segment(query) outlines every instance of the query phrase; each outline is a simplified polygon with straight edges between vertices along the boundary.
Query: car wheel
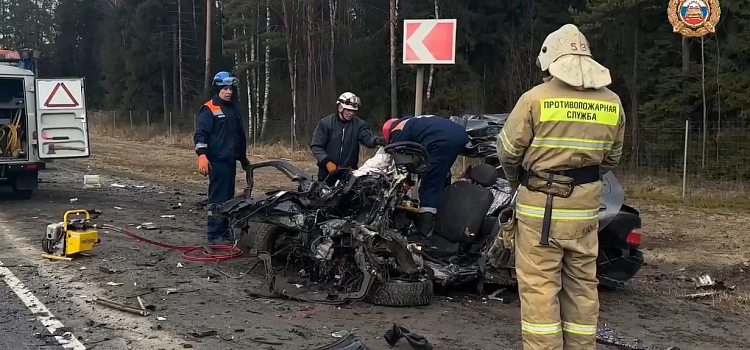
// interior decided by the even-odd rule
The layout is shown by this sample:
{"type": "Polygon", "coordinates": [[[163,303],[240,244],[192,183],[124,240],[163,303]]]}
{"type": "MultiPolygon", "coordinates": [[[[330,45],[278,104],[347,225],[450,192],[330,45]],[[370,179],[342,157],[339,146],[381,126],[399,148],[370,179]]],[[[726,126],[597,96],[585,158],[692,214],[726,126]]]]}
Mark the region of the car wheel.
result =
{"type": "MultiPolygon", "coordinates": [[[[257,253],[266,252],[271,255],[272,255],[278,251],[277,242],[280,237],[288,232],[285,228],[273,225],[263,225],[265,226],[254,234],[251,249],[257,253]]],[[[275,257],[275,260],[285,260],[284,256],[275,257]]]]}
{"type": "Polygon", "coordinates": [[[425,306],[431,303],[433,295],[433,283],[431,280],[421,281],[413,281],[396,279],[392,279],[384,283],[373,283],[367,299],[368,302],[374,305],[402,307],[425,306]]]}

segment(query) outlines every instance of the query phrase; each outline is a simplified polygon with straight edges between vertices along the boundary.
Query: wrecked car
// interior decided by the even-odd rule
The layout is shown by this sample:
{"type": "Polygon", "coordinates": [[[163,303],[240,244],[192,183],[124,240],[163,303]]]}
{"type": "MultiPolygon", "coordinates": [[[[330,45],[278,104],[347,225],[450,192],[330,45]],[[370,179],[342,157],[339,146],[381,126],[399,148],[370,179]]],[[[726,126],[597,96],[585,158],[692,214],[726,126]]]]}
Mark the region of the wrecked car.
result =
{"type": "Polygon", "coordinates": [[[390,222],[405,195],[406,173],[420,174],[427,169],[426,151],[417,144],[403,143],[388,146],[378,154],[383,157],[386,151],[399,159],[395,165],[398,171],[391,172],[353,173],[333,187],[316,180],[290,163],[276,160],[252,164],[247,171],[248,187],[245,198],[236,198],[215,209],[217,215],[229,218],[231,227],[243,236],[256,223],[270,224],[270,228],[256,233],[252,238],[253,251],[269,253],[271,265],[285,267],[280,275],[274,275],[271,286],[273,292],[298,300],[333,303],[365,299],[373,304],[393,306],[413,306],[430,304],[433,293],[433,283],[424,266],[422,257],[403,235],[394,230],[390,222]],[[297,189],[288,191],[272,191],[259,196],[252,196],[254,171],[272,166],[297,183],[297,189]]]}
{"type": "MultiPolygon", "coordinates": [[[[359,169],[352,171],[333,186],[317,181],[287,161],[275,160],[253,164],[248,169],[248,189],[244,198],[236,198],[222,205],[216,214],[229,219],[233,228],[242,234],[250,232],[255,222],[271,225],[252,236],[252,250],[267,252],[273,265],[285,267],[282,275],[274,276],[271,288],[277,293],[294,299],[324,302],[343,302],[349,300],[365,300],[377,305],[404,306],[424,305],[431,302],[434,282],[446,287],[474,283],[481,294],[484,284],[507,286],[516,285],[512,251],[503,252],[504,260],[488,262],[488,251],[500,232],[499,225],[503,209],[513,205],[514,191],[505,179],[495,152],[496,136],[503,120],[502,115],[490,118],[471,116],[453,119],[466,127],[471,137],[465,151],[466,157],[481,158],[481,164],[470,167],[445,189],[443,205],[438,211],[434,233],[426,245],[409,244],[405,239],[414,228],[414,220],[420,204],[409,195],[411,185],[419,185],[413,178],[425,172],[429,163],[427,152],[422,145],[409,142],[395,143],[381,149],[359,169]],[[272,191],[259,196],[252,196],[254,170],[274,166],[298,185],[294,191],[272,191]]],[[[616,287],[633,277],[644,262],[639,248],[641,222],[637,211],[624,204],[623,189],[612,172],[603,175],[602,203],[599,220],[600,251],[597,274],[601,286],[616,287]]]]}

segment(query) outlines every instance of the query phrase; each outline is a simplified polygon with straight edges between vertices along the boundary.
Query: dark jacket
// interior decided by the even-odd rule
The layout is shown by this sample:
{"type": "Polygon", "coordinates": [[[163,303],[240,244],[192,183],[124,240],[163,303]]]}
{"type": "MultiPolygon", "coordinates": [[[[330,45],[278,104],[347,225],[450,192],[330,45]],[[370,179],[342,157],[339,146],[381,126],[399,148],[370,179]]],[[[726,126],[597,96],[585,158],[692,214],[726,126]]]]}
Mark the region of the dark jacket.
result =
{"type": "Polygon", "coordinates": [[[346,123],[342,122],[338,114],[332,114],[320,120],[315,129],[310,147],[319,167],[324,168],[327,162],[331,161],[340,167],[346,167],[357,168],[359,157],[359,143],[371,149],[376,147],[377,136],[374,135],[365,121],[355,116],[352,120],[346,123]]]}
{"type": "Polygon", "coordinates": [[[406,120],[407,120],[402,129],[392,131],[390,136],[391,142],[409,141],[418,143],[424,146],[428,151],[432,157],[438,156],[445,153],[452,153],[456,150],[463,150],[469,139],[465,128],[449,119],[436,116],[420,116],[401,118],[399,122],[393,123],[394,127],[406,120]]]}
{"type": "Polygon", "coordinates": [[[233,103],[222,100],[215,95],[211,100],[202,106],[197,117],[197,126],[194,137],[195,151],[198,155],[205,154],[210,162],[227,162],[244,161],[246,154],[246,138],[239,110],[233,103]]]}

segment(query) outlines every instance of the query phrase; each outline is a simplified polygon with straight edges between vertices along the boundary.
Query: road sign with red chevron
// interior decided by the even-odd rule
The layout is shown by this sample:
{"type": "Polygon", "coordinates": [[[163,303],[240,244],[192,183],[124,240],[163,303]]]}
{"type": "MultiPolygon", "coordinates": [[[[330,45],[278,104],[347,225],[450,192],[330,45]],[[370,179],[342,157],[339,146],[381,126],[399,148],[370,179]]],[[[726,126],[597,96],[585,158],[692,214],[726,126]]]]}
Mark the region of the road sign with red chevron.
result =
{"type": "Polygon", "coordinates": [[[404,27],[403,64],[455,64],[456,40],[456,19],[421,19],[417,20],[404,20],[404,27]]]}

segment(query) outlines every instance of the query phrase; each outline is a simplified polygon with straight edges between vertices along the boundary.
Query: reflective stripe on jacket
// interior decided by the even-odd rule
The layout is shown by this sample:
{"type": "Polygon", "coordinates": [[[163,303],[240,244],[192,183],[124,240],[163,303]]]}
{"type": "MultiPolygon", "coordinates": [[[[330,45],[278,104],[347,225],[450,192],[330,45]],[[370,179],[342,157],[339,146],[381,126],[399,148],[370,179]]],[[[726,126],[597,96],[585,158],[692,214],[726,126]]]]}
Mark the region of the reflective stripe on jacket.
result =
{"type": "MultiPolygon", "coordinates": [[[[519,176],[523,169],[529,169],[540,173],[598,165],[612,168],[619,163],[622,153],[624,134],[625,117],[620,99],[615,93],[606,88],[595,90],[578,90],[554,78],[548,82],[538,85],[521,96],[498,136],[498,156],[509,180],[520,182],[519,176]]],[[[569,198],[554,197],[553,202],[553,231],[557,222],[565,222],[565,231],[583,232],[597,222],[600,203],[601,181],[577,186],[569,198]]],[[[520,186],[517,201],[518,218],[530,224],[541,224],[547,197],[545,193],[533,192],[520,186]]]]}
{"type": "Polygon", "coordinates": [[[246,137],[244,132],[245,128],[241,120],[241,114],[234,104],[225,102],[216,97],[214,97],[202,106],[197,117],[197,125],[194,137],[195,151],[197,155],[206,154],[209,161],[233,162],[244,158],[246,153],[246,137]]]}

